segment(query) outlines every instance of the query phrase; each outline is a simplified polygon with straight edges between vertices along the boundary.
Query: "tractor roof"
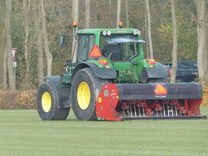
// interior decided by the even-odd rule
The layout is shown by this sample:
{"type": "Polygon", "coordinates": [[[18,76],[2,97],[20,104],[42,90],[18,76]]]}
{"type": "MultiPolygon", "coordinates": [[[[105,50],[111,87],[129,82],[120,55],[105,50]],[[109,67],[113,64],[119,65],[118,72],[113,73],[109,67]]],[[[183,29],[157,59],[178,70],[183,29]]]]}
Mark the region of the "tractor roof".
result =
{"type": "Polygon", "coordinates": [[[113,34],[130,34],[134,32],[134,31],[138,31],[138,29],[130,28],[123,28],[117,29],[113,28],[115,29],[105,28],[101,28],[103,29],[86,29],[78,30],[77,33],[80,34],[99,34],[104,31],[109,31],[113,34]]]}

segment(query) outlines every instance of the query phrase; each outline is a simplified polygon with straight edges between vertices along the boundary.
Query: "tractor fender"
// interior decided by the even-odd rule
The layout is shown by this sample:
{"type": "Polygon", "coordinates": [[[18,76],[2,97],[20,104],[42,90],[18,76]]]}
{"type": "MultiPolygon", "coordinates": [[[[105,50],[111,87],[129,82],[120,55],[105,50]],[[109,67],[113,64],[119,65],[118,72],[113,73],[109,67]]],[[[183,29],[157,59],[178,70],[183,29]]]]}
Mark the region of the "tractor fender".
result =
{"type": "Polygon", "coordinates": [[[168,77],[168,73],[166,68],[165,70],[165,68],[161,63],[157,62],[157,66],[154,68],[147,67],[143,67],[143,69],[141,73],[140,80],[140,81],[144,83],[148,81],[148,79],[167,79],[168,77]]]}
{"type": "Polygon", "coordinates": [[[61,82],[61,76],[47,76],[43,78],[45,79],[44,80],[51,84],[53,88],[53,89],[57,90],[58,95],[59,99],[59,106],[57,107],[62,108],[69,108],[70,106],[69,99],[71,90],[71,86],[70,85],[66,85],[62,83],[61,82]]]}
{"type": "Polygon", "coordinates": [[[96,64],[89,62],[85,62],[78,64],[73,73],[73,74],[72,78],[78,70],[85,68],[90,68],[93,72],[97,78],[104,79],[115,79],[117,78],[117,74],[115,70],[112,68],[99,68],[96,64]]]}

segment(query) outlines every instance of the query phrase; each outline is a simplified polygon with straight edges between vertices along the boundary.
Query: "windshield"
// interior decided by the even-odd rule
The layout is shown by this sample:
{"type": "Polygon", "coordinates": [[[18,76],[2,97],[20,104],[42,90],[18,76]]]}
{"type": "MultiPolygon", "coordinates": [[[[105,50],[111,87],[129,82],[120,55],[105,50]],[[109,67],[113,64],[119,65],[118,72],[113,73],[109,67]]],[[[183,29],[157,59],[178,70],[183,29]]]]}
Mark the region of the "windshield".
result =
{"type": "Polygon", "coordinates": [[[118,34],[120,35],[114,34],[110,36],[101,36],[101,49],[103,56],[110,58],[113,61],[126,61],[134,57],[135,56],[139,53],[138,49],[139,43],[143,43],[144,42],[143,40],[139,40],[137,36],[133,35],[129,35],[123,34],[124,35],[118,34]]]}

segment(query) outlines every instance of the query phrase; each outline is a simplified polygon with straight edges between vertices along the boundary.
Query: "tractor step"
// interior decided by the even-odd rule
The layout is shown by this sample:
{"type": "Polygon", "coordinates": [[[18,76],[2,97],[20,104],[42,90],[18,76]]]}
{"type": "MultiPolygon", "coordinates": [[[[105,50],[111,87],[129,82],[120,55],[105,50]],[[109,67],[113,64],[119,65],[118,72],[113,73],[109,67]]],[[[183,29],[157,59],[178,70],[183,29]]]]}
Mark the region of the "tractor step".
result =
{"type": "Polygon", "coordinates": [[[161,116],[163,117],[153,116],[147,116],[145,117],[124,117],[120,119],[123,120],[176,120],[191,119],[207,119],[207,116],[181,116],[167,117],[161,116]]]}

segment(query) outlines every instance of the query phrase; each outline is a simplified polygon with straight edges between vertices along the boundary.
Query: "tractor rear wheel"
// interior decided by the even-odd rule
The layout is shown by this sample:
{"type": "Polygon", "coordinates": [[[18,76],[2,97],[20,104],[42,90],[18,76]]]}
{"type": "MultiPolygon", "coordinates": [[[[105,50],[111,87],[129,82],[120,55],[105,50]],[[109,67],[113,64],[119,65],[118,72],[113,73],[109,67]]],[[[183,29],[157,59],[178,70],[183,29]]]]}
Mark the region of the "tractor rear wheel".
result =
{"type": "Polygon", "coordinates": [[[59,108],[60,102],[61,100],[58,95],[58,92],[55,86],[49,82],[43,82],[39,88],[39,89],[37,93],[37,108],[39,115],[42,120],[65,120],[67,117],[69,113],[69,108],[59,108]]]}
{"type": "Polygon", "coordinates": [[[88,68],[84,68],[84,69],[79,70],[75,75],[72,81],[72,89],[71,93],[72,93],[71,99],[72,105],[73,110],[76,116],[79,120],[95,120],[97,119],[95,109],[96,111],[96,100],[100,91],[101,88],[104,81],[103,81],[99,79],[93,74],[92,70],[88,68]]]}

